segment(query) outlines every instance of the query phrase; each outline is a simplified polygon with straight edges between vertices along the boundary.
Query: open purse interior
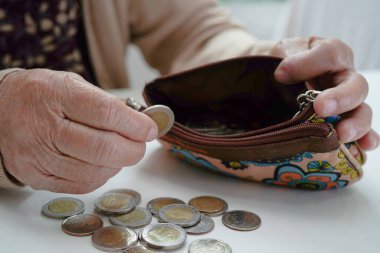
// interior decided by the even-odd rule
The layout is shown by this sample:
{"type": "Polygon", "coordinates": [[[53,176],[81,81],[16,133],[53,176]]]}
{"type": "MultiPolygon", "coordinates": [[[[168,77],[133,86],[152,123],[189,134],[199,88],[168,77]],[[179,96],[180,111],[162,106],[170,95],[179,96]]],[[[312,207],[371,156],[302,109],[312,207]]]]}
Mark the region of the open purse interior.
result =
{"type": "Polygon", "coordinates": [[[198,132],[213,135],[225,135],[241,133],[256,130],[284,122],[291,119],[299,110],[299,106],[296,97],[307,90],[304,82],[290,85],[281,84],[274,79],[274,71],[282,59],[265,56],[258,56],[229,60],[202,67],[167,77],[159,78],[145,86],[144,95],[148,104],[163,104],[169,106],[173,111],[177,122],[198,132]]]}

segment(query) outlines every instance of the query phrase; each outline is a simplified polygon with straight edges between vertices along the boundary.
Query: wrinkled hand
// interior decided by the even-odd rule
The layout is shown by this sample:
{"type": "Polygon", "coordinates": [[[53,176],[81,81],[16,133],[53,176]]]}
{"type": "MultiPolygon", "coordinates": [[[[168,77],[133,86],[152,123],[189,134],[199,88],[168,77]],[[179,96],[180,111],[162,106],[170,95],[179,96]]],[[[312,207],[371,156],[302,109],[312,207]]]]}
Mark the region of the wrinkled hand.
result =
{"type": "Polygon", "coordinates": [[[328,116],[341,114],[342,120],[337,126],[337,130],[340,141],[345,142],[356,140],[363,149],[368,150],[375,149],[380,143],[379,135],[375,131],[371,129],[372,111],[370,107],[364,102],[368,92],[368,85],[364,77],[355,71],[352,50],[344,43],[336,39],[324,39],[316,37],[305,39],[297,38],[284,40],[277,44],[272,51],[272,55],[285,58],[280,64],[275,72],[275,76],[278,81],[284,83],[289,84],[305,80],[311,80],[312,85],[325,89],[316,99],[314,103],[314,108],[317,114],[324,116],[328,116]]]}
{"type": "Polygon", "coordinates": [[[71,73],[54,71],[42,69],[35,69],[16,72],[9,74],[0,85],[0,149],[5,167],[9,173],[21,182],[37,189],[43,189],[56,192],[75,193],[87,193],[103,185],[108,179],[116,174],[122,167],[135,164],[143,157],[145,150],[145,142],[153,140],[157,135],[157,126],[148,116],[132,110],[115,97],[88,83],[78,75],[71,73]]]}

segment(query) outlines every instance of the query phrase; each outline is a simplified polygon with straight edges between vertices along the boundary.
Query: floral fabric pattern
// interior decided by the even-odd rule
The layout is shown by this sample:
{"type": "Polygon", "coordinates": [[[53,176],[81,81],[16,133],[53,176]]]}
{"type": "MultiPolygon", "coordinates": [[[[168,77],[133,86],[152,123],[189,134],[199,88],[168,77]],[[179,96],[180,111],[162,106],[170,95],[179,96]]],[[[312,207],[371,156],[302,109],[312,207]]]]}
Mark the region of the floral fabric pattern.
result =
{"type": "Polygon", "coordinates": [[[335,188],[341,188],[347,186],[347,181],[339,180],[341,174],[337,173],[306,173],[299,167],[295,165],[283,165],[276,168],[274,179],[264,179],[263,182],[269,184],[280,186],[286,186],[294,188],[298,188],[312,190],[327,190],[335,188]]]}
{"type": "Polygon", "coordinates": [[[345,187],[359,180],[362,174],[361,165],[364,161],[363,154],[355,143],[346,144],[334,151],[326,153],[318,153],[304,152],[288,158],[254,161],[225,161],[202,154],[187,150],[163,141],[164,146],[170,149],[172,153],[193,165],[207,169],[231,177],[236,177],[277,186],[284,186],[293,188],[313,190],[327,190],[345,187]],[[356,160],[353,163],[352,159],[356,160]]]}

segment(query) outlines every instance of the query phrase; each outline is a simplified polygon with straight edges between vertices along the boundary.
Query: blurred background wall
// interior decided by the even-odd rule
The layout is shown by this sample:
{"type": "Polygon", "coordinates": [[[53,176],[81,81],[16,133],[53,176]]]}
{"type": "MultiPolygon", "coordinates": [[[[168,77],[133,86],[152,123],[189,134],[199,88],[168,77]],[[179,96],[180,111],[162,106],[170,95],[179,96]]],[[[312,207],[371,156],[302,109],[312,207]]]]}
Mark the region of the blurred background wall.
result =
{"type": "MultiPolygon", "coordinates": [[[[220,5],[229,10],[234,18],[239,20],[255,38],[278,41],[286,37],[302,37],[314,35],[330,38],[338,38],[344,41],[354,49],[356,67],[360,70],[376,69],[380,69],[380,0],[374,0],[258,0],[220,0],[220,5]]],[[[131,45],[128,50],[127,62],[132,86],[143,87],[144,84],[156,77],[158,73],[145,64],[138,49],[131,45]]]]}

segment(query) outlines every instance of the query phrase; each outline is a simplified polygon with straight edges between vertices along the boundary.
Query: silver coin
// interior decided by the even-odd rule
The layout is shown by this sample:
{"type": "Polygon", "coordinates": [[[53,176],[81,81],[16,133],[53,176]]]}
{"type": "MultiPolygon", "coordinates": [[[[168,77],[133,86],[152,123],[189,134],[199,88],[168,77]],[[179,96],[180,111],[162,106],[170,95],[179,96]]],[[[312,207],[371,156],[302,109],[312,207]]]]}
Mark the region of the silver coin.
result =
{"type": "Polygon", "coordinates": [[[138,238],[136,232],[131,229],[125,227],[117,226],[108,226],[110,227],[105,227],[98,230],[92,235],[92,240],[93,246],[100,250],[108,252],[116,252],[124,250],[132,246],[137,243],[138,238]]]}
{"type": "Polygon", "coordinates": [[[193,226],[199,222],[201,218],[201,214],[200,214],[199,210],[191,206],[184,204],[174,204],[162,207],[159,211],[158,216],[162,221],[178,225],[182,227],[188,227],[193,226]]]}
{"type": "Polygon", "coordinates": [[[235,230],[242,231],[248,231],[257,229],[261,224],[261,220],[259,216],[251,212],[239,210],[235,210],[227,212],[223,215],[222,220],[223,224],[228,227],[235,230]]]}
{"type": "Polygon", "coordinates": [[[188,234],[192,234],[196,235],[203,234],[210,232],[214,227],[214,223],[213,219],[206,215],[202,214],[201,213],[201,218],[200,222],[193,226],[185,228],[185,229],[188,234]]]}
{"type": "Polygon", "coordinates": [[[185,204],[185,202],[181,200],[175,198],[167,197],[159,197],[161,198],[156,198],[148,202],[147,207],[151,212],[153,215],[157,215],[159,210],[163,207],[172,204],[185,204]]]}
{"type": "Polygon", "coordinates": [[[143,227],[147,225],[151,222],[152,218],[152,215],[150,211],[145,208],[141,207],[137,207],[135,210],[129,213],[121,215],[114,216],[110,216],[109,219],[112,224],[117,225],[129,227],[134,229],[143,227]]]}
{"type": "Polygon", "coordinates": [[[140,193],[137,192],[133,190],[129,189],[113,189],[115,190],[111,190],[105,193],[121,193],[129,195],[136,199],[136,205],[139,205],[141,201],[141,197],[140,193]]]}
{"type": "Polygon", "coordinates": [[[230,246],[226,243],[220,240],[214,239],[207,238],[203,239],[200,239],[195,241],[190,244],[188,253],[232,253],[232,250],[230,246]]]}
{"type": "Polygon", "coordinates": [[[71,216],[63,221],[61,226],[63,231],[67,234],[74,236],[85,236],[93,234],[96,231],[102,227],[103,227],[103,223],[102,219],[97,216],[89,214],[80,214],[72,216],[71,216]]]}
{"type": "Polygon", "coordinates": [[[159,253],[159,252],[149,248],[145,246],[134,246],[130,248],[129,248],[124,252],[126,253],[159,253]]]}
{"type": "Polygon", "coordinates": [[[131,196],[126,194],[120,193],[106,193],[96,199],[94,205],[95,203],[96,210],[101,212],[105,214],[124,214],[133,211],[136,207],[136,200],[131,196]]]}
{"type": "Polygon", "coordinates": [[[67,197],[60,197],[62,198],[57,198],[50,201],[45,204],[42,209],[42,213],[49,218],[62,219],[75,215],[83,213],[85,208],[84,205],[83,201],[80,200],[75,198],[67,197]]]}
{"type": "Polygon", "coordinates": [[[172,127],[174,123],[174,114],[172,110],[168,107],[164,105],[155,105],[149,107],[142,111],[143,113],[147,115],[154,120],[157,125],[158,129],[158,137],[160,137],[166,134],[172,127]]]}
{"type": "Polygon", "coordinates": [[[142,232],[142,237],[149,247],[158,249],[167,250],[177,249],[183,246],[185,242],[187,237],[186,232],[183,228],[174,224],[164,223],[158,223],[156,224],[152,224],[144,228],[142,232]]]}

